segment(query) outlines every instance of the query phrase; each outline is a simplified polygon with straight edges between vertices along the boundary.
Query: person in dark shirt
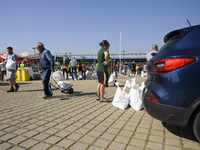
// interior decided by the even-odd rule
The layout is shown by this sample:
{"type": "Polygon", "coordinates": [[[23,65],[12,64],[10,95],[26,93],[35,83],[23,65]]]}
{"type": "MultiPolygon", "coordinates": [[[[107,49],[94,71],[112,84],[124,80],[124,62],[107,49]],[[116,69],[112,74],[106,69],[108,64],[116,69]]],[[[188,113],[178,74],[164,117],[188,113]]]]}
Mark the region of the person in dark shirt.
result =
{"type": "Polygon", "coordinates": [[[45,49],[43,43],[39,42],[36,45],[37,50],[40,52],[40,66],[44,73],[43,72],[43,77],[42,81],[43,81],[44,92],[45,96],[43,96],[43,99],[45,99],[49,97],[52,97],[53,95],[49,81],[50,81],[51,72],[54,72],[54,67],[55,63],[53,58],[49,50],[45,49]]]}
{"type": "Polygon", "coordinates": [[[134,73],[135,75],[136,69],[136,65],[134,60],[132,63],[132,73],[134,73]]]}

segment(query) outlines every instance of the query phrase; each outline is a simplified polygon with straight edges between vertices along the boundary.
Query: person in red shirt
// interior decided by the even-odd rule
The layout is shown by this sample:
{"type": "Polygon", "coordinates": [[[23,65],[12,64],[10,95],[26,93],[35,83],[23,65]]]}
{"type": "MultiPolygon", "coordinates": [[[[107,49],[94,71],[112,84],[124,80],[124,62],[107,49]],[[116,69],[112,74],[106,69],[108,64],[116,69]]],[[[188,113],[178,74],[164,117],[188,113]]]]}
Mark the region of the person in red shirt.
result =
{"type": "Polygon", "coordinates": [[[82,66],[82,77],[85,81],[86,77],[86,73],[87,67],[86,68],[85,64],[81,64],[82,66]],[[83,74],[84,74],[84,75],[83,76],[83,74]]]}

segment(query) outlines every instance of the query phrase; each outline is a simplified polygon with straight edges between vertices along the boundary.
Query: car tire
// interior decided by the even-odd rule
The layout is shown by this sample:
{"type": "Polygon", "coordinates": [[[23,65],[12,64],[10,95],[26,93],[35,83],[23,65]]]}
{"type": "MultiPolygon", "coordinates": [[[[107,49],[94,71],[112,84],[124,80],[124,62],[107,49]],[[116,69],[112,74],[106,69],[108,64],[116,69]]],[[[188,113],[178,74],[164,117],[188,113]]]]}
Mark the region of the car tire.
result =
{"type": "Polygon", "coordinates": [[[196,116],[194,120],[193,127],[193,131],[198,141],[200,142],[200,127],[199,129],[200,125],[200,111],[199,111],[196,116]]]}

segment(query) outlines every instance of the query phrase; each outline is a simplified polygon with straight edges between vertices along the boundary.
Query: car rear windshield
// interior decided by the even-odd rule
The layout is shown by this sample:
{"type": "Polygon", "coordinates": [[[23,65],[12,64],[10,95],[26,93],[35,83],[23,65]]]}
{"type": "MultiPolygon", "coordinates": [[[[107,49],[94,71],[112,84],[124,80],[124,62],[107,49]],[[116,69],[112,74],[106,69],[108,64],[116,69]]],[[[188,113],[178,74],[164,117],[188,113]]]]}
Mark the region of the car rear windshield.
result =
{"type": "Polygon", "coordinates": [[[175,44],[181,40],[181,38],[182,38],[194,27],[190,27],[186,28],[178,30],[173,31],[167,34],[164,38],[164,40],[165,44],[158,50],[158,54],[163,52],[169,49],[175,45],[175,44]]]}

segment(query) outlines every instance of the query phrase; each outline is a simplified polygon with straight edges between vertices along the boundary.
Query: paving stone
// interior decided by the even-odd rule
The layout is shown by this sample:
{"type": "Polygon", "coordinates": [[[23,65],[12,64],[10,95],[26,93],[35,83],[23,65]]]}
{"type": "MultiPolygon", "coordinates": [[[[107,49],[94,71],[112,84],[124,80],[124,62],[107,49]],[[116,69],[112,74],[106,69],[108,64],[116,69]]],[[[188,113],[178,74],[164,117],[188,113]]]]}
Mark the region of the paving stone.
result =
{"type": "Polygon", "coordinates": [[[150,134],[149,141],[156,142],[163,143],[163,138],[159,136],[151,135],[150,134]]]}
{"type": "Polygon", "coordinates": [[[75,133],[73,133],[67,137],[69,139],[76,140],[80,139],[83,135],[75,133]]]}
{"type": "Polygon", "coordinates": [[[137,147],[129,145],[128,145],[126,150],[144,150],[144,148],[137,147]]]}
{"type": "Polygon", "coordinates": [[[147,134],[137,133],[135,133],[134,138],[145,140],[147,139],[147,134]]]}
{"type": "Polygon", "coordinates": [[[50,137],[45,140],[44,141],[44,142],[52,144],[54,144],[60,141],[62,138],[56,137],[57,136],[52,136],[50,137]]]}
{"type": "Polygon", "coordinates": [[[12,143],[16,145],[22,142],[23,141],[27,140],[28,139],[22,136],[18,136],[16,137],[15,137],[8,141],[8,142],[12,143]]]}
{"type": "Polygon", "coordinates": [[[173,139],[167,138],[166,139],[166,143],[167,145],[171,145],[181,147],[181,143],[180,140],[173,139]]]}
{"type": "Polygon", "coordinates": [[[130,138],[131,137],[127,137],[121,136],[119,135],[118,137],[117,135],[114,141],[120,143],[127,144],[129,142],[130,138]]]}
{"type": "Polygon", "coordinates": [[[147,148],[157,150],[162,150],[163,149],[163,145],[159,143],[149,142],[147,144],[147,148]]]}
{"type": "Polygon", "coordinates": [[[12,147],[12,145],[8,143],[0,143],[0,146],[1,150],[5,150],[11,147],[12,147]]]}
{"type": "Polygon", "coordinates": [[[182,148],[181,147],[177,147],[170,145],[166,145],[166,150],[182,150],[182,148]]]}
{"type": "Polygon", "coordinates": [[[22,128],[20,129],[15,131],[12,133],[20,135],[24,133],[29,131],[29,130],[22,128]]]}
{"type": "Polygon", "coordinates": [[[77,150],[86,149],[88,146],[89,148],[89,145],[84,143],[77,142],[71,147],[69,148],[73,150],[77,150]]]}
{"type": "Polygon", "coordinates": [[[68,136],[70,133],[70,132],[63,130],[62,130],[55,134],[56,136],[64,138],[68,136]]]}
{"type": "Polygon", "coordinates": [[[183,144],[184,148],[188,149],[186,148],[195,149],[200,149],[200,147],[198,143],[196,142],[197,143],[193,142],[189,142],[185,141],[184,142],[183,144]]]}
{"type": "Polygon", "coordinates": [[[10,126],[12,127],[9,127],[3,130],[7,132],[12,132],[20,128],[15,126],[10,126]]]}
{"type": "Polygon", "coordinates": [[[126,145],[127,144],[123,144],[116,142],[112,142],[109,148],[109,149],[114,150],[120,150],[125,149],[126,145]]]}
{"type": "Polygon", "coordinates": [[[86,135],[87,136],[85,136],[79,140],[81,141],[81,142],[90,144],[94,142],[96,139],[96,138],[86,135]]]}
{"type": "Polygon", "coordinates": [[[44,142],[40,143],[31,148],[33,150],[45,150],[49,148],[50,147],[52,146],[46,143],[42,143],[44,142]]]}
{"type": "Polygon", "coordinates": [[[32,139],[28,139],[28,140],[21,143],[20,146],[27,148],[29,148],[37,144],[39,142],[37,141],[32,139]]]}
{"type": "Polygon", "coordinates": [[[115,138],[116,134],[111,134],[106,132],[100,137],[103,139],[105,139],[111,141],[115,138]]]}
{"type": "Polygon", "coordinates": [[[102,132],[93,130],[91,131],[87,134],[97,138],[98,137],[102,134],[102,132]]]}
{"type": "Polygon", "coordinates": [[[54,146],[49,149],[50,150],[66,150],[64,148],[56,147],[58,146],[54,146]]]}
{"type": "Polygon", "coordinates": [[[37,140],[42,141],[47,138],[51,136],[50,135],[45,133],[41,133],[37,135],[33,137],[33,138],[37,140]]]}
{"type": "Polygon", "coordinates": [[[34,131],[31,131],[24,133],[23,136],[30,137],[32,137],[38,134],[39,132],[34,131]]]}
{"type": "Polygon", "coordinates": [[[146,141],[144,140],[135,139],[131,139],[130,143],[128,144],[133,145],[135,145],[133,146],[144,148],[145,146],[146,141]]]}
{"type": "Polygon", "coordinates": [[[25,149],[17,146],[13,146],[12,148],[9,148],[9,150],[23,150],[25,149]]]}
{"type": "Polygon", "coordinates": [[[66,148],[70,147],[74,142],[75,144],[75,141],[67,139],[64,139],[58,143],[56,144],[61,147],[66,148]]]}
{"type": "Polygon", "coordinates": [[[94,144],[94,145],[105,148],[109,145],[110,141],[102,139],[97,139],[97,140],[94,144]]]}
{"type": "Polygon", "coordinates": [[[6,141],[15,137],[16,137],[16,135],[9,133],[7,134],[6,134],[0,137],[0,140],[6,141]]]}
{"type": "Polygon", "coordinates": [[[58,132],[60,130],[57,129],[51,128],[49,129],[44,131],[44,132],[52,135],[58,132]]]}
{"type": "Polygon", "coordinates": [[[88,150],[105,150],[105,148],[95,146],[91,146],[91,148],[90,146],[88,150]]]}

